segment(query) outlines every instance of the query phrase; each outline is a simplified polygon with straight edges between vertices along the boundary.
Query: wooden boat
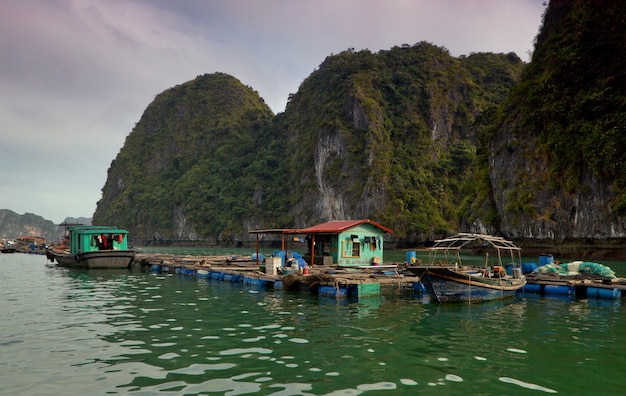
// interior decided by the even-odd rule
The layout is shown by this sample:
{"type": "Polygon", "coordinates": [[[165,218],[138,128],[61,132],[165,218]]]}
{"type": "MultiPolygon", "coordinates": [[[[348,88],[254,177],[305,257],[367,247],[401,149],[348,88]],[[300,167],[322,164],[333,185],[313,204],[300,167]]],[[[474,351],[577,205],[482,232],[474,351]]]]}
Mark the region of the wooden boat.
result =
{"type": "Polygon", "coordinates": [[[130,268],[135,256],[135,251],[128,248],[128,231],[110,226],[81,226],[67,227],[65,240],[60,244],[49,246],[46,250],[46,255],[50,261],[54,261],[63,266],[99,269],[124,268],[130,268]]]}
{"type": "MultiPolygon", "coordinates": [[[[513,295],[526,284],[526,278],[522,275],[521,264],[521,249],[511,242],[499,237],[477,234],[461,233],[445,239],[439,240],[429,249],[430,263],[426,265],[414,265],[407,267],[407,270],[418,276],[428,291],[434,295],[439,302],[476,302],[504,298],[513,295]],[[461,253],[464,249],[477,251],[485,255],[484,265],[463,265],[461,253]],[[507,254],[511,259],[503,258],[503,253],[507,254]]],[[[466,255],[466,261],[470,260],[472,256],[466,255]]]]}

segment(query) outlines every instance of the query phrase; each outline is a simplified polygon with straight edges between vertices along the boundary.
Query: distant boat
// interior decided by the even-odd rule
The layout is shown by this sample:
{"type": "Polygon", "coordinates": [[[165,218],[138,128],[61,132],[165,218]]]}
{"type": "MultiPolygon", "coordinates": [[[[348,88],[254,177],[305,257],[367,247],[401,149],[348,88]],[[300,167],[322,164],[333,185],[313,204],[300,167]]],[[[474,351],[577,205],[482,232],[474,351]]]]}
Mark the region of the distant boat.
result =
{"type": "Polygon", "coordinates": [[[0,252],[3,253],[14,253],[16,252],[16,248],[14,247],[2,247],[1,249],[0,247],[0,252]]]}
{"type": "Polygon", "coordinates": [[[110,226],[69,226],[66,230],[67,235],[62,243],[50,246],[46,250],[46,255],[50,261],[54,261],[63,266],[97,269],[130,268],[135,256],[135,251],[128,248],[128,231],[110,226]]]}
{"type": "Polygon", "coordinates": [[[439,240],[429,249],[430,257],[430,263],[426,265],[412,265],[406,269],[418,276],[428,291],[432,293],[439,302],[475,302],[505,298],[513,295],[526,284],[526,280],[522,273],[521,264],[521,249],[511,242],[499,237],[477,234],[461,233],[445,239],[439,240]],[[462,263],[461,255],[462,249],[475,250],[485,254],[485,261],[483,266],[477,265],[467,266],[462,263]],[[503,257],[503,253],[508,255],[509,259],[503,257]]]}

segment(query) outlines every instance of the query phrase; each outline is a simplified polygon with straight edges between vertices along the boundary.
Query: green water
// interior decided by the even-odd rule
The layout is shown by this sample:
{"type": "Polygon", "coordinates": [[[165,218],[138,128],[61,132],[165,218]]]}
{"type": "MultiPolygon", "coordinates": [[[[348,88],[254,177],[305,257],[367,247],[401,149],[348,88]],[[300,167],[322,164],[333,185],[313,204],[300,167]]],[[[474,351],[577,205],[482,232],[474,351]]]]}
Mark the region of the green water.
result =
{"type": "Polygon", "coordinates": [[[0,393],[8,395],[327,395],[444,394],[448,395],[585,394],[622,394],[626,388],[624,373],[626,365],[626,315],[621,301],[580,300],[567,298],[545,298],[529,295],[495,303],[438,305],[421,296],[391,294],[355,302],[341,301],[304,294],[283,293],[176,275],[159,275],[138,271],[85,271],[62,269],[48,263],[43,255],[1,254],[0,263],[3,272],[0,302],[3,311],[0,323],[0,393]]]}

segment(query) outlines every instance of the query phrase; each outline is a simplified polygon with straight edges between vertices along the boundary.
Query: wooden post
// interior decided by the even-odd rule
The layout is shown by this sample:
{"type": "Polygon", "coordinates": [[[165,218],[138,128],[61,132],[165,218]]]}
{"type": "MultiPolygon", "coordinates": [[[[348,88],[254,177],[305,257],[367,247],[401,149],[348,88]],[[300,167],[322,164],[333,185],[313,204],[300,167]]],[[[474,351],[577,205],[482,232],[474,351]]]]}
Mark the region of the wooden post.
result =
{"type": "Polygon", "coordinates": [[[311,258],[311,267],[315,266],[314,265],[315,249],[315,234],[310,234],[312,235],[311,258]]]}

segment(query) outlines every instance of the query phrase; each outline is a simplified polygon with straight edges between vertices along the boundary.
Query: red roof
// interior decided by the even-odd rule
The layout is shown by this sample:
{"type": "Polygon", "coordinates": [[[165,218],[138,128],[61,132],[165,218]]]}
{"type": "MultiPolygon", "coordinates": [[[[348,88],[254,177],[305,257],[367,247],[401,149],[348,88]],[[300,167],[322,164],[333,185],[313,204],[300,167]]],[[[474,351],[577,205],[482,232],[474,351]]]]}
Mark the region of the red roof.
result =
{"type": "Polygon", "coordinates": [[[380,229],[385,232],[393,234],[393,230],[386,227],[369,219],[363,220],[342,220],[330,221],[323,223],[307,228],[299,230],[300,233],[307,234],[317,234],[325,233],[334,234],[339,233],[356,226],[363,224],[370,224],[375,227],[380,229]]]}

